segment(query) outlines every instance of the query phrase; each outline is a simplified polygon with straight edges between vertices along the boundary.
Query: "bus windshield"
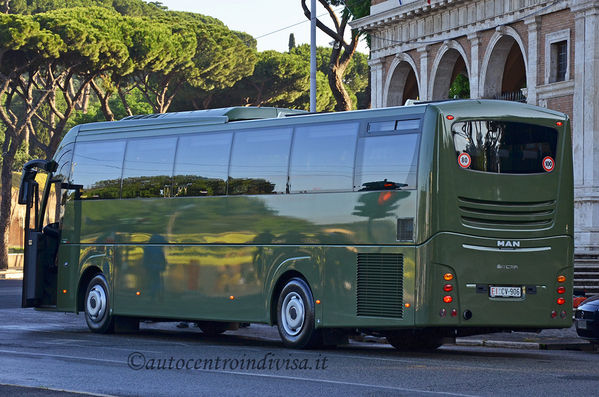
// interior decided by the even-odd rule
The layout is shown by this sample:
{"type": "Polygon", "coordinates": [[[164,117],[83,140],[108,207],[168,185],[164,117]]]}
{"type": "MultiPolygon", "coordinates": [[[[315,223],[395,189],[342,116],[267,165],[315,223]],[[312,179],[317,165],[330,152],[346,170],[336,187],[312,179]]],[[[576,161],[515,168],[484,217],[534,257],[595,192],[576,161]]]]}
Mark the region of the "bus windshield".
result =
{"type": "Polygon", "coordinates": [[[483,120],[456,122],[452,127],[453,139],[460,166],[473,170],[492,173],[523,174],[541,173],[551,171],[555,160],[558,134],[555,129],[542,126],[517,122],[483,120]]]}

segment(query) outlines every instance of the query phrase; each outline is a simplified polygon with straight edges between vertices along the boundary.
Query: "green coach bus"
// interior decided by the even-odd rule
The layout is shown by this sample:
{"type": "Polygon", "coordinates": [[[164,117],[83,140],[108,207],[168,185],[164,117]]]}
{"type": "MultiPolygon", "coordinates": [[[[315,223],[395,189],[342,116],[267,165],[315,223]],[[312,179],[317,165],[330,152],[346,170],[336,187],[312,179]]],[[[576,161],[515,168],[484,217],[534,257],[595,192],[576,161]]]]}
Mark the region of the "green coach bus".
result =
{"type": "Polygon", "coordinates": [[[65,136],[53,160],[33,160],[24,166],[19,202],[28,205],[22,306],[82,313],[94,333],[138,329],[140,320],[196,322],[206,334],[220,333],[240,323],[263,323],[276,325],[285,346],[300,348],[339,341],[346,335],[360,331],[384,336],[398,349],[436,348],[449,338],[486,332],[569,327],[572,320],[573,258],[573,179],[570,122],[565,114],[529,105],[504,101],[466,100],[337,113],[315,114],[275,108],[232,108],[130,117],[114,122],[103,122],[76,126],[65,136]],[[58,204],[47,204],[54,196],[58,204]]]}

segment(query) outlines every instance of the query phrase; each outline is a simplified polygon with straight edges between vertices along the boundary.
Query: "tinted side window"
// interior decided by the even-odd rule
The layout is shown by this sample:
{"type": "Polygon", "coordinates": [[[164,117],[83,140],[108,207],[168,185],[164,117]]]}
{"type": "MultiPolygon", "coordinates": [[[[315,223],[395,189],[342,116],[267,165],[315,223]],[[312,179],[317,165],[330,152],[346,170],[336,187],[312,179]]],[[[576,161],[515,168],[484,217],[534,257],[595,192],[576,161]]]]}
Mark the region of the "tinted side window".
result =
{"type": "Polygon", "coordinates": [[[346,191],[351,191],[353,186],[353,175],[356,141],[359,123],[345,123],[343,124],[327,124],[315,126],[300,127],[296,128],[291,160],[290,175],[290,187],[292,192],[346,191]]]}
{"type": "Polygon", "coordinates": [[[123,177],[122,198],[151,197],[167,197],[171,195],[171,179],[176,145],[177,141],[177,137],[168,137],[164,138],[156,138],[132,139],[128,141],[124,165],[123,177]]]}
{"type": "Polygon", "coordinates": [[[273,130],[241,131],[235,134],[231,159],[228,193],[233,195],[240,194],[266,194],[285,193],[287,189],[287,181],[288,161],[292,129],[275,129],[273,130]]]}
{"type": "Polygon", "coordinates": [[[226,194],[226,186],[232,137],[233,133],[222,133],[220,134],[206,134],[190,136],[183,136],[179,140],[175,165],[174,184],[173,196],[209,196],[226,194]]]}
{"type": "Polygon", "coordinates": [[[400,135],[388,135],[368,137],[360,139],[358,150],[356,176],[356,190],[381,190],[405,188],[415,188],[418,154],[419,134],[402,134],[400,135]]]}
{"type": "Polygon", "coordinates": [[[80,185],[83,187],[75,194],[75,198],[86,199],[112,199],[120,197],[122,165],[125,148],[125,140],[120,141],[88,142],[81,142],[76,144],[73,160],[73,174],[71,179],[75,185],[80,185]]]}

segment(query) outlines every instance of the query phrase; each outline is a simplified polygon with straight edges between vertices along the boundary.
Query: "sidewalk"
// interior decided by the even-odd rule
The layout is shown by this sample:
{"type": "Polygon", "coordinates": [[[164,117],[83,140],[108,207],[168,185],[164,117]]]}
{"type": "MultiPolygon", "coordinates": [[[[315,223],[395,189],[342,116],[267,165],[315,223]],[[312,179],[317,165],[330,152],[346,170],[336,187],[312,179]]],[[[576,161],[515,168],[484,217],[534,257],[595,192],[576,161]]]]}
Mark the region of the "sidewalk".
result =
{"type": "Polygon", "coordinates": [[[4,270],[0,270],[0,279],[6,279],[23,280],[23,253],[9,253],[8,269],[4,270]]]}
{"type": "Polygon", "coordinates": [[[22,280],[23,278],[23,272],[22,268],[10,268],[6,270],[0,270],[0,280],[5,279],[22,280]]]}
{"type": "MultiPolygon", "coordinates": [[[[552,329],[544,330],[539,333],[529,332],[510,332],[484,334],[466,337],[457,337],[455,344],[459,346],[476,346],[494,348],[505,348],[535,350],[566,350],[595,351],[599,350],[599,346],[577,336],[574,324],[570,328],[564,329],[552,329]]],[[[385,338],[374,337],[370,336],[363,336],[353,339],[358,341],[374,343],[387,343],[385,338]]]]}
{"type": "Polygon", "coordinates": [[[587,340],[578,337],[574,324],[572,327],[565,329],[554,329],[544,330],[539,333],[522,332],[502,333],[498,333],[479,335],[456,339],[456,344],[462,346],[477,346],[524,349],[539,350],[573,350],[596,351],[598,345],[594,344],[587,340]]]}

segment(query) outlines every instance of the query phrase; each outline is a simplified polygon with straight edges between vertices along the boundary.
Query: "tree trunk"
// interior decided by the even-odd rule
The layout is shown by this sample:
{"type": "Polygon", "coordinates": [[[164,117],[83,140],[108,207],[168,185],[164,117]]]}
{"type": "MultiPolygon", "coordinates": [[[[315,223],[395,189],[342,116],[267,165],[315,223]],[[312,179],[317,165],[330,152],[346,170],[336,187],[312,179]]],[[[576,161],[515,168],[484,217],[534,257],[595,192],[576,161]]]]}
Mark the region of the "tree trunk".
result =
{"type": "Polygon", "coordinates": [[[13,149],[15,142],[12,142],[11,147],[2,159],[2,165],[0,175],[2,186],[0,198],[0,254],[0,269],[7,269],[8,265],[9,231],[11,221],[12,195],[12,167],[14,163],[14,156],[13,149]]]}
{"type": "Polygon", "coordinates": [[[101,106],[102,112],[107,122],[108,121],[114,121],[115,117],[109,105],[110,93],[103,93],[101,89],[94,80],[90,80],[90,85],[96,94],[101,106]]]}
{"type": "Polygon", "coordinates": [[[329,73],[328,74],[328,79],[331,90],[334,97],[336,101],[335,111],[345,111],[352,110],[352,104],[351,99],[345,88],[342,80],[345,69],[335,65],[332,65],[329,73]]]}
{"type": "Polygon", "coordinates": [[[8,265],[9,233],[11,206],[12,173],[3,160],[1,175],[2,187],[0,207],[0,269],[7,269],[8,265]],[[7,168],[9,172],[4,172],[7,168]]]}

